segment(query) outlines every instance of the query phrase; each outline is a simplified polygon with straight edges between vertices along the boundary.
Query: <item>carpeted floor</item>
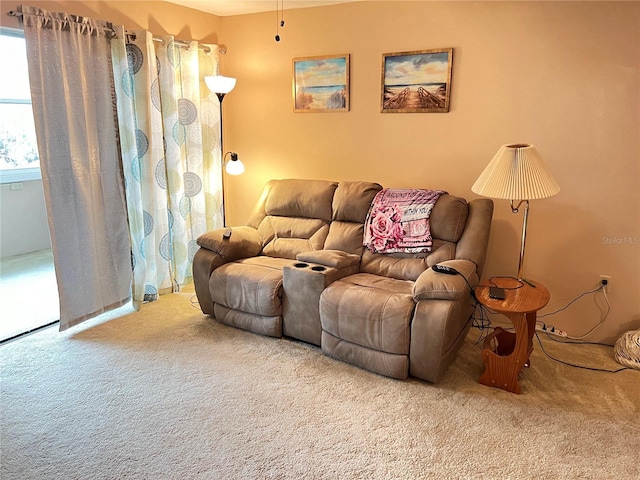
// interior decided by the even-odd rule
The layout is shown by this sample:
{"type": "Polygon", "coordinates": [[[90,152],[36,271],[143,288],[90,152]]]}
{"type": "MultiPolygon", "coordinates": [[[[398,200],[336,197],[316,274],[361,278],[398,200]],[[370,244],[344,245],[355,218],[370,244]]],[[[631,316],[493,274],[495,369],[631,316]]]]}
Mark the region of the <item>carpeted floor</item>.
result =
{"type": "MultiPolygon", "coordinates": [[[[108,321],[103,317],[61,333],[51,328],[1,346],[1,479],[16,479],[442,479],[640,479],[640,372],[629,370],[614,374],[580,370],[549,360],[536,344],[531,367],[523,371],[521,396],[477,384],[483,366],[473,330],[444,380],[438,386],[416,380],[391,380],[324,356],[318,348],[286,339],[271,339],[221,325],[192,307],[189,292],[167,296],[135,313],[108,321]]],[[[544,338],[546,350],[569,361],[616,369],[611,347],[559,345],[544,338]]]]}

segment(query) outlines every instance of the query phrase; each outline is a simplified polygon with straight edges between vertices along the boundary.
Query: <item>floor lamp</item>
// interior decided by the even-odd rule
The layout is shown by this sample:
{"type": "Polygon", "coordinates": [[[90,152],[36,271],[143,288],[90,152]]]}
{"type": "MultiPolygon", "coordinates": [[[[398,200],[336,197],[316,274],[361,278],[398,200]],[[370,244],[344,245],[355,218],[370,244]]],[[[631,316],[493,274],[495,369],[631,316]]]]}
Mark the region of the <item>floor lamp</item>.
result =
{"type": "Polygon", "coordinates": [[[221,170],[222,200],[223,204],[222,208],[223,226],[226,226],[226,205],[224,191],[224,171],[232,175],[238,175],[244,172],[244,166],[238,158],[237,152],[224,152],[223,143],[223,114],[222,105],[225,95],[232,91],[236,83],[236,79],[231,77],[226,77],[219,75],[205,77],[205,82],[208,88],[218,97],[220,104],[220,140],[221,162],[221,170]],[[230,158],[225,167],[225,160],[228,154],[230,158]]]}
{"type": "Polygon", "coordinates": [[[520,254],[517,279],[523,280],[523,272],[527,225],[529,210],[529,200],[551,197],[559,192],[560,188],[534,146],[529,144],[511,144],[502,146],[481,174],[472,187],[472,191],[483,196],[501,199],[508,199],[513,213],[517,213],[523,202],[525,207],[522,231],[520,254]],[[514,206],[515,200],[519,202],[514,206]]]}

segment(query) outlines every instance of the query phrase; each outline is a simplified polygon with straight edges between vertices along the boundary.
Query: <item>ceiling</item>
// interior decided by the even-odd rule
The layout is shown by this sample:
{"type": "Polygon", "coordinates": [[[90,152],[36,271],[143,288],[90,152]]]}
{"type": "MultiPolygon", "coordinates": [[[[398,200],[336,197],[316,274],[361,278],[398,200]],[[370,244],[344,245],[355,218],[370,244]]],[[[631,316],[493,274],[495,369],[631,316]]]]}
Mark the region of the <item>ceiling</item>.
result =
{"type": "Polygon", "coordinates": [[[171,3],[177,4],[220,16],[225,16],[274,11],[282,8],[286,9],[301,8],[330,5],[344,3],[350,3],[363,0],[257,0],[165,0],[171,3]]]}

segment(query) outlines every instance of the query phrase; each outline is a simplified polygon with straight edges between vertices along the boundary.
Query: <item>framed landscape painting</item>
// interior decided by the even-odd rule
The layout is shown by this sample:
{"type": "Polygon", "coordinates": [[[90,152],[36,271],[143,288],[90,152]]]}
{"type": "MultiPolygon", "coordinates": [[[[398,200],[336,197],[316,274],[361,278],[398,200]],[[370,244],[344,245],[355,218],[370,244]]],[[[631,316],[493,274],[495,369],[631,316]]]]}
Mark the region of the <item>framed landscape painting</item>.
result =
{"type": "Polygon", "coordinates": [[[453,48],[383,54],[382,66],[381,113],[444,112],[449,112],[451,82],[452,60],[453,48]]]}
{"type": "Polygon", "coordinates": [[[293,58],[293,92],[294,112],[342,112],[349,111],[349,54],[343,55],[298,58],[293,58]]]}

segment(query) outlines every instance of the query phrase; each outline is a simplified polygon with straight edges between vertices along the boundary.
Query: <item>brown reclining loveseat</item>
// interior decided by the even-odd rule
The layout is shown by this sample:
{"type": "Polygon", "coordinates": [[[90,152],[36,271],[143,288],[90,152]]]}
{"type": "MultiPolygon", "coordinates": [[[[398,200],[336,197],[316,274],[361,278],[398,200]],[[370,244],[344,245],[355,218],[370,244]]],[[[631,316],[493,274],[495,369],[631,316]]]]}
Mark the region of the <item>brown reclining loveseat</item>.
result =
{"type": "Polygon", "coordinates": [[[448,194],[441,195],[431,212],[430,223],[433,245],[431,253],[374,253],[363,247],[364,222],[374,197],[382,187],[376,183],[286,179],[269,181],[246,225],[232,228],[227,239],[224,228],[206,233],[198,239],[199,249],[194,257],[193,270],[196,293],[203,312],[228,325],[275,337],[286,336],[317,345],[328,355],[390,377],[403,379],[411,375],[434,383],[439,381],[456,354],[468,332],[474,305],[468,286],[478,284],[487,250],[494,203],[488,199],[465,200],[448,194]],[[444,275],[429,268],[436,264],[451,266],[459,275],[444,275]]]}

